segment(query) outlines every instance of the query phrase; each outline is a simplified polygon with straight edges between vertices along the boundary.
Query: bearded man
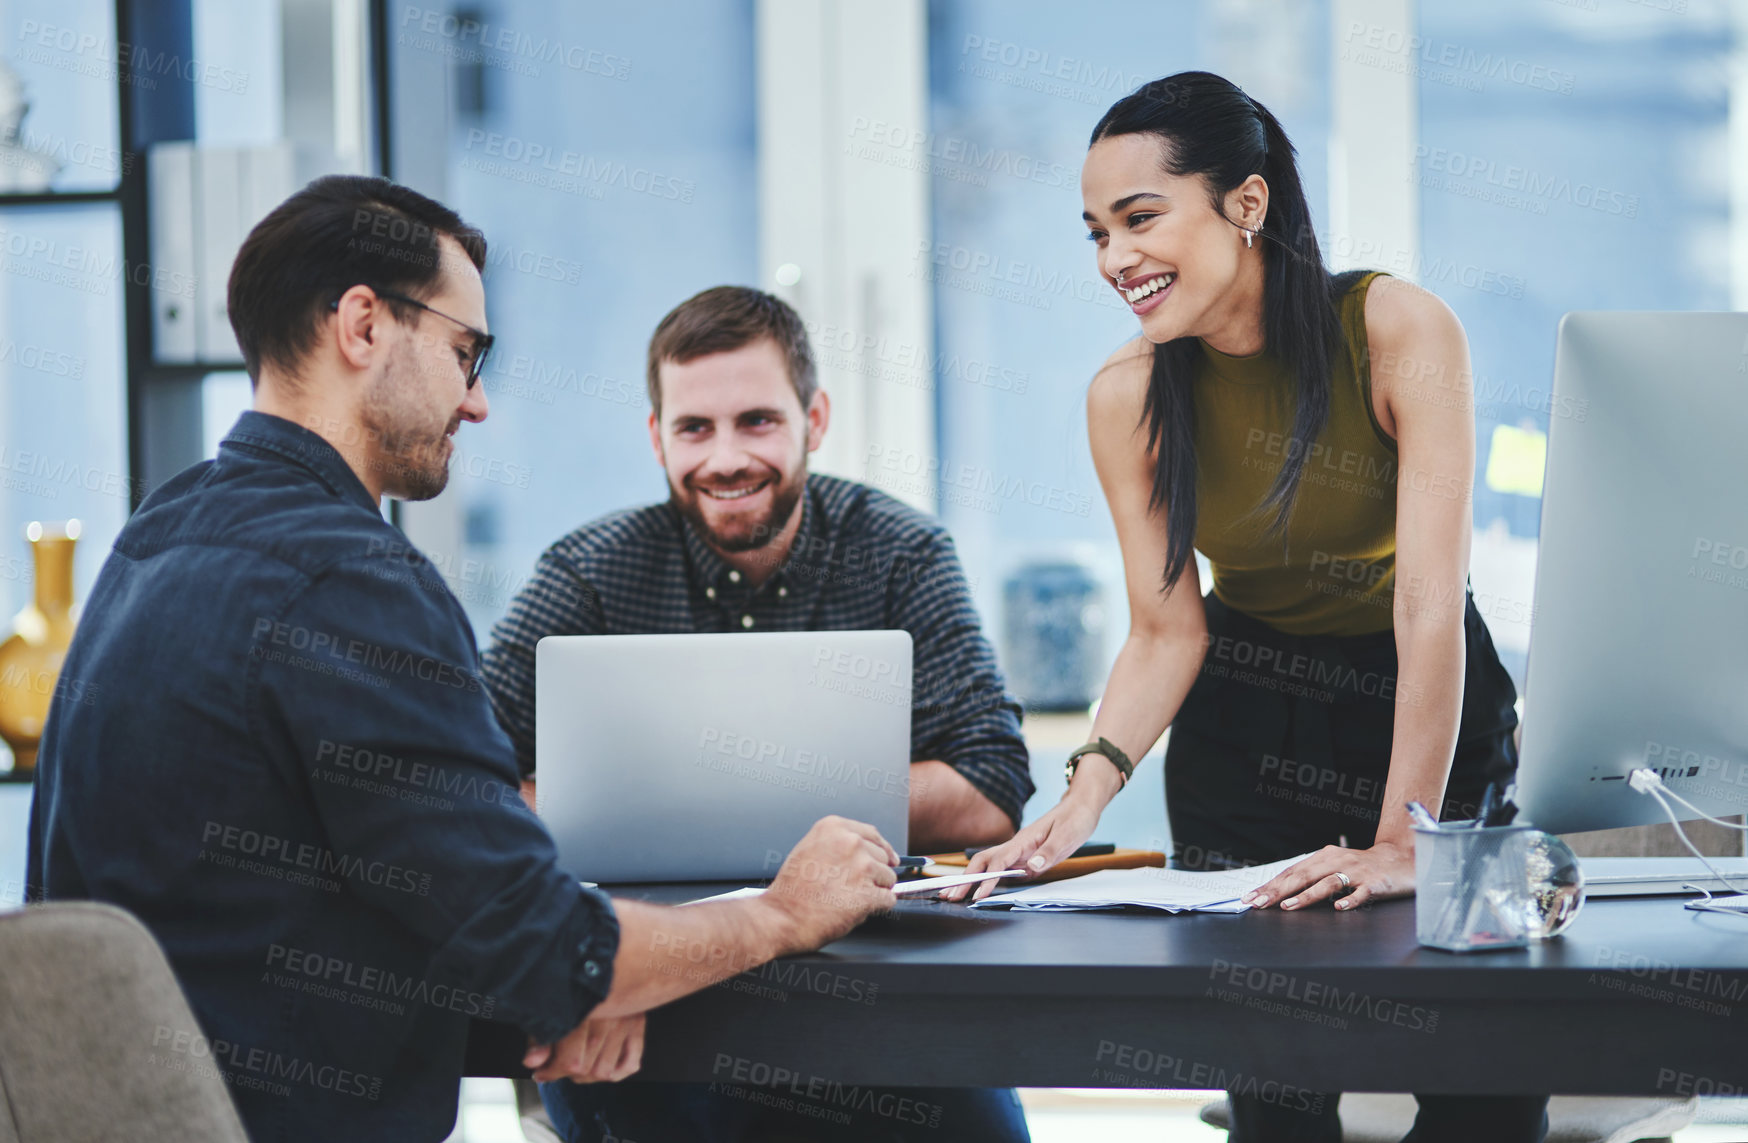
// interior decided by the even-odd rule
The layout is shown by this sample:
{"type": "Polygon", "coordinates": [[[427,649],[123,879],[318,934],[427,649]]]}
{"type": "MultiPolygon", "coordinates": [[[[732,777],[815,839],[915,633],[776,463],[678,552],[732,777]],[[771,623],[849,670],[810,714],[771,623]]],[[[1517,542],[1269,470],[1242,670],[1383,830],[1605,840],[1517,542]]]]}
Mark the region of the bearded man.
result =
{"type": "MultiPolygon", "coordinates": [[[[756,289],[721,285],[676,306],[657,326],[648,348],[649,435],[670,487],[667,502],[617,512],[579,527],[550,547],[494,632],[483,670],[498,717],[516,748],[524,779],[533,776],[535,753],[535,646],[547,635],[572,635],[902,629],[913,639],[909,849],[920,854],[998,842],[1012,835],[1033,788],[1016,703],[1007,693],[950,538],[939,522],[862,483],[807,472],[807,455],[820,447],[829,426],[831,402],[820,386],[801,317],[782,300],[756,289]]],[[[777,1113],[697,1087],[632,1082],[607,1090],[560,1083],[542,1088],[554,1121],[569,1140],[816,1138],[820,1121],[769,1122],[777,1113]]],[[[930,1089],[913,1095],[944,1109],[940,1132],[959,1141],[1025,1139],[1024,1121],[1011,1091],[930,1089]]],[[[895,1138],[893,1123],[874,1121],[829,1131],[831,1139],[895,1138]]]]}

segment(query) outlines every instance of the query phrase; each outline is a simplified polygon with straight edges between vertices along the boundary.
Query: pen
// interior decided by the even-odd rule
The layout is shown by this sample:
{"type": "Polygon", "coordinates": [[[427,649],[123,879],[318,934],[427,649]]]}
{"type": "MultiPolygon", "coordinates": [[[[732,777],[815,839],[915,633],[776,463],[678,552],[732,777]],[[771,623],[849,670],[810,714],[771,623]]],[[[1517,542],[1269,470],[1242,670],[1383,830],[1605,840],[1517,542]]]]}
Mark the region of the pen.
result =
{"type": "Polygon", "coordinates": [[[893,867],[897,878],[901,882],[924,878],[924,868],[931,862],[927,856],[900,856],[893,867]]]}
{"type": "Polygon", "coordinates": [[[1517,812],[1517,808],[1513,801],[1516,791],[1516,782],[1511,782],[1504,787],[1497,803],[1481,822],[1484,827],[1494,827],[1508,825],[1514,818],[1517,812]]]}
{"type": "Polygon", "coordinates": [[[1500,792],[1498,783],[1489,783],[1485,790],[1473,822],[1471,828],[1481,828],[1497,806],[1500,792]]]}
{"type": "MultiPolygon", "coordinates": [[[[1106,856],[1115,852],[1115,843],[1102,843],[1090,842],[1081,846],[1071,853],[1067,858],[1075,858],[1097,856],[1106,856]]],[[[992,847],[970,847],[964,851],[967,859],[973,858],[985,849],[992,847]]]]}
{"type": "Polygon", "coordinates": [[[1410,801],[1407,805],[1407,809],[1417,826],[1424,829],[1437,830],[1441,828],[1438,822],[1419,801],[1410,801]]]}
{"type": "MultiPolygon", "coordinates": [[[[1500,854],[1486,842],[1476,842],[1477,848],[1466,857],[1459,881],[1438,926],[1443,940],[1460,941],[1471,945],[1499,939],[1498,935],[1471,932],[1476,913],[1486,902],[1486,877],[1500,854]]],[[[1509,826],[1519,811],[1512,799],[1517,787],[1514,782],[1505,785],[1489,784],[1476,819],[1468,828],[1482,829],[1509,826]]]]}

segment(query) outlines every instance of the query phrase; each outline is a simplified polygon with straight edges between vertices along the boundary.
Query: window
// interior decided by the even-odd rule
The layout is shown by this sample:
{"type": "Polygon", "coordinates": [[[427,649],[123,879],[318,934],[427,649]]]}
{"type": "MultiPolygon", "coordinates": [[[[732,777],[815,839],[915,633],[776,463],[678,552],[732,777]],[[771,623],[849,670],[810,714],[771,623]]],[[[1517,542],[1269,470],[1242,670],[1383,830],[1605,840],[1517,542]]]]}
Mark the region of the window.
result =
{"type": "Polygon", "coordinates": [[[1478,448],[1472,569],[1477,602],[1520,689],[1526,664],[1545,437],[1552,417],[1583,418],[1584,409],[1553,404],[1550,394],[1557,323],[1566,311],[1594,309],[1721,310],[1732,308],[1730,123],[1736,38],[1726,9],[1697,4],[1481,1],[1464,5],[1420,4],[1419,142],[1404,164],[1419,193],[1422,245],[1420,280],[1452,306],[1468,332],[1475,376],[1478,448]]]}
{"type": "Polygon", "coordinates": [[[110,192],[119,185],[124,165],[134,160],[121,152],[118,123],[116,40],[111,0],[16,0],[8,6],[4,42],[0,44],[0,164],[0,191],[110,192]]]}
{"type": "MultiPolygon", "coordinates": [[[[1327,3],[1174,5],[1168,20],[1114,2],[1063,6],[974,0],[933,0],[929,7],[930,134],[909,152],[932,163],[933,241],[914,263],[935,289],[940,515],[952,531],[1010,684],[1035,710],[1044,694],[1063,689],[1062,665],[1072,660],[1085,694],[1097,696],[1127,624],[1121,555],[1088,450],[1084,409],[1087,385],[1108,354],[1138,333],[1134,317],[1101,278],[1081,220],[1080,169],[1092,129],[1111,104],[1144,82],[1187,69],[1212,70],[1234,80],[1277,113],[1297,149],[1313,212],[1325,208],[1330,127],[1327,3]],[[1028,621],[1055,629],[1046,653],[1027,634],[1028,621]],[[1096,581],[1104,601],[1098,607],[1077,583],[1096,581]]],[[[1099,836],[1150,848],[1170,848],[1161,814],[1162,778],[1157,753],[1104,815],[1099,836]]],[[[1038,790],[1027,817],[1046,811],[1064,786],[1058,759],[1087,736],[1085,718],[1030,723],[1038,790]]],[[[895,490],[907,476],[894,457],[871,455],[866,480],[895,490]]]]}
{"type": "MultiPolygon", "coordinates": [[[[122,258],[118,210],[110,204],[14,207],[0,210],[0,447],[0,569],[29,568],[29,552],[23,529],[32,521],[80,519],[83,529],[75,560],[75,599],[84,599],[129,510],[130,481],[126,459],[124,363],[122,341],[122,258]]],[[[0,616],[7,620],[29,601],[34,586],[27,576],[0,576],[0,616]]]]}
{"type": "Polygon", "coordinates": [[[609,511],[666,498],[665,481],[648,445],[644,356],[649,336],[665,312],[701,288],[758,280],[758,224],[752,3],[706,0],[615,6],[507,0],[457,9],[395,5],[390,16],[398,179],[446,202],[488,236],[487,306],[497,346],[482,378],[492,406],[486,423],[461,429],[448,492],[436,502],[402,507],[409,532],[447,577],[483,639],[548,545],[581,524],[609,511]]]}
{"type": "Polygon", "coordinates": [[[935,0],[930,7],[930,74],[934,244],[917,261],[935,287],[938,354],[940,513],[955,535],[986,616],[999,616],[1001,584],[1024,561],[1076,552],[1092,566],[1123,619],[1121,560],[1086,444],[1085,388],[1108,354],[1138,333],[1134,317],[1101,278],[1081,220],[1080,169],[1092,129],[1109,105],[1147,80],[1189,69],[1213,70],[1239,83],[1278,114],[1298,150],[1312,210],[1322,210],[1326,196],[1328,5],[1182,5],[1182,18],[1137,20],[1134,7],[1111,3],[1076,6],[935,0]]]}
{"type": "Polygon", "coordinates": [[[129,268],[123,258],[119,209],[111,198],[130,159],[122,154],[118,126],[113,8],[109,0],[19,0],[10,6],[0,45],[0,128],[0,212],[0,568],[19,573],[0,576],[0,616],[8,619],[29,601],[33,588],[25,526],[32,521],[79,519],[84,527],[75,564],[76,598],[83,598],[128,512],[130,484],[126,447],[122,305],[129,268]],[[55,203],[54,194],[86,195],[55,203]]]}

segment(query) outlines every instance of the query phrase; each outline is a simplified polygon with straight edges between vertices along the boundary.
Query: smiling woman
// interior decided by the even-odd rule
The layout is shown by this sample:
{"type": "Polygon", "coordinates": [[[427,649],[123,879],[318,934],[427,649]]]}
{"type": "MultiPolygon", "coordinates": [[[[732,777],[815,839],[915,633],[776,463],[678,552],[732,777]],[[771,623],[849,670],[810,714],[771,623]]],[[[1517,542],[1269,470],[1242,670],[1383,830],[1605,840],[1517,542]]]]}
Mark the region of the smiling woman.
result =
{"type": "MultiPolygon", "coordinates": [[[[1201,71],[1155,80],[1114,104],[1094,129],[1082,172],[1083,212],[1102,276],[1140,321],[1140,336],[1113,353],[1090,386],[1087,409],[1092,454],[1121,542],[1132,624],[1097,710],[1090,743],[1070,754],[1068,791],[1056,807],[972,861],[968,871],[1022,867],[1041,873],[1080,845],[1169,723],[1165,783],[1176,865],[1221,868],[1273,862],[1312,852],[1245,898],[1251,907],[1293,910],[1330,900],[1338,910],[1414,891],[1409,801],[1464,815],[1486,785],[1516,769],[1514,691],[1466,587],[1470,499],[1428,491],[1434,486],[1467,490],[1473,481],[1474,426],[1470,404],[1415,401],[1387,363],[1410,361],[1456,379],[1469,375],[1466,340],[1453,315],[1435,296],[1376,272],[1327,272],[1289,141],[1274,115],[1227,80],[1201,71]],[[1203,599],[1192,550],[1208,556],[1214,589],[1203,599]],[[1283,777],[1311,773],[1318,798],[1283,777]]],[[[1545,1096],[1421,1100],[1421,1136],[1536,1141],[1545,1133],[1545,1096]]],[[[1340,1138],[1337,1099],[1326,1098],[1316,1114],[1231,1092],[1232,1140],[1340,1138]]]]}
{"type": "MultiPolygon", "coordinates": [[[[1167,582],[1175,581],[1189,558],[1195,528],[1193,420],[1181,381],[1194,367],[1200,347],[1192,331],[1233,356],[1249,356],[1268,346],[1299,369],[1299,395],[1292,432],[1297,441],[1314,441],[1328,417],[1331,353],[1339,338],[1336,310],[1291,143],[1273,114],[1224,80],[1206,73],[1184,73],[1149,85],[1111,107],[1095,129],[1083,180],[1089,197],[1088,238],[1098,244],[1100,273],[1123,293],[1155,350],[1147,410],[1151,435],[1162,457],[1153,481],[1154,504],[1168,507],[1167,582]],[[1181,282],[1177,265],[1147,265],[1142,253],[1156,247],[1196,267],[1197,277],[1181,282]],[[1277,249],[1276,257],[1245,256],[1259,239],[1277,249]],[[1112,243],[1109,227],[1119,225],[1135,238],[1112,243]],[[1099,215],[1098,191],[1114,195],[1099,215]],[[1231,239],[1242,233],[1243,250],[1231,239]]],[[[1270,531],[1283,534],[1305,463],[1303,448],[1286,457],[1262,507],[1275,512],[1270,531]]]]}

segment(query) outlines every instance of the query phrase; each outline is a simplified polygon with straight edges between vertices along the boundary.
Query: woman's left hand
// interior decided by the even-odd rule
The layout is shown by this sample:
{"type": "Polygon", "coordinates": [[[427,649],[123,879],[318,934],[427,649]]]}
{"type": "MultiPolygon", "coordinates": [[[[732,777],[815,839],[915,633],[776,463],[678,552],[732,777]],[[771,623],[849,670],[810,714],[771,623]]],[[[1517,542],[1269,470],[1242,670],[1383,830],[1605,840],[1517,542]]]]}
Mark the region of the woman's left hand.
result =
{"type": "Polygon", "coordinates": [[[1296,910],[1334,897],[1337,910],[1351,910],[1372,900],[1413,894],[1415,882],[1414,855],[1411,847],[1392,842],[1380,842],[1365,850],[1328,846],[1292,866],[1242,898],[1243,903],[1261,909],[1277,902],[1283,910],[1296,910]]]}

